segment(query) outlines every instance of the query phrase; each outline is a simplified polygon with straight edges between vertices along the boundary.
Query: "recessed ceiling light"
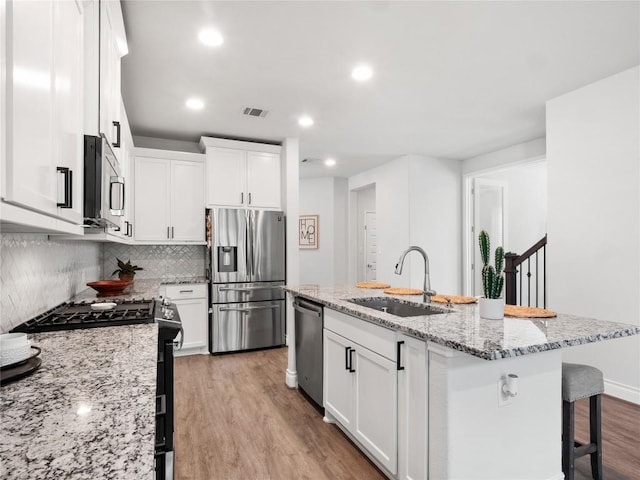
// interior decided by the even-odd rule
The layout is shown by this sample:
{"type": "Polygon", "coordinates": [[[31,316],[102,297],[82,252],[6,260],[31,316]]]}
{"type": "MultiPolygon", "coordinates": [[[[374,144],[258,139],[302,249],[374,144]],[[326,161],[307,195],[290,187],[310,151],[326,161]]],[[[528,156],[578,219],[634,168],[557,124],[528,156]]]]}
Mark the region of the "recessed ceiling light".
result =
{"type": "Polygon", "coordinates": [[[361,82],[367,81],[372,77],[373,73],[371,67],[365,64],[362,64],[357,66],[352,70],[351,75],[354,80],[361,82]]]}
{"type": "Polygon", "coordinates": [[[201,99],[195,98],[189,98],[185,103],[186,106],[191,109],[195,110],[199,110],[204,108],[204,103],[201,99]]]}
{"type": "Polygon", "coordinates": [[[298,121],[299,125],[303,127],[308,127],[313,125],[314,124],[314,120],[310,117],[305,115],[306,116],[301,116],[298,121]]]}
{"type": "Polygon", "coordinates": [[[336,165],[336,160],[332,158],[327,158],[329,159],[326,159],[324,163],[325,163],[326,166],[332,167],[336,165]]]}
{"type": "Polygon", "coordinates": [[[218,31],[212,28],[208,28],[200,31],[198,35],[199,40],[204,44],[208,46],[214,47],[222,45],[224,41],[222,34],[218,31]]]}

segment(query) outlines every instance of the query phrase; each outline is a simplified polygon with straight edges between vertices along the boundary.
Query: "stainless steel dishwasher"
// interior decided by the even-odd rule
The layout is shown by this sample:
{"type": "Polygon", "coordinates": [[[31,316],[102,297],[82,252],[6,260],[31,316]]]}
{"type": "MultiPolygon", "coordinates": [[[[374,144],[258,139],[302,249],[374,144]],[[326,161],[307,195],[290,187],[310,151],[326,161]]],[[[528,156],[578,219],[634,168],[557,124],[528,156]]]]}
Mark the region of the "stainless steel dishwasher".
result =
{"type": "Polygon", "coordinates": [[[323,306],[297,296],[293,303],[295,311],[295,333],[296,365],[298,377],[298,385],[318,406],[323,407],[323,306]]]}

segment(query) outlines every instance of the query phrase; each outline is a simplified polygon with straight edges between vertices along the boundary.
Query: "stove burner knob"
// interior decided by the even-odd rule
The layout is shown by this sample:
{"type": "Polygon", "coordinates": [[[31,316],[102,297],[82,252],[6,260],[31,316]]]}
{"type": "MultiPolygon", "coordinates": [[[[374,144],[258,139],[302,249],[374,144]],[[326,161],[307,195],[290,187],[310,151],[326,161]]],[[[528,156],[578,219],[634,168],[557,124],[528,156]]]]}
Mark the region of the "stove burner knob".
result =
{"type": "Polygon", "coordinates": [[[174,313],[172,310],[167,309],[164,313],[163,318],[168,319],[168,320],[173,319],[174,313]]]}
{"type": "Polygon", "coordinates": [[[161,304],[164,306],[169,306],[171,303],[171,299],[167,297],[165,297],[161,299],[161,304]]]}

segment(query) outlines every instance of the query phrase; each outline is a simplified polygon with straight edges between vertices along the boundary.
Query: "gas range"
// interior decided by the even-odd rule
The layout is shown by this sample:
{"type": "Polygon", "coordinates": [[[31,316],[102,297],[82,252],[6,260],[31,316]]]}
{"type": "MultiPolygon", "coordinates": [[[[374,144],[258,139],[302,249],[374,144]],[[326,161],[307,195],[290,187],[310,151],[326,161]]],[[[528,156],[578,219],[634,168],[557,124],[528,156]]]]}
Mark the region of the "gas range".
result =
{"type": "Polygon", "coordinates": [[[150,323],[163,316],[163,309],[169,306],[161,307],[161,312],[156,312],[158,302],[151,299],[129,300],[122,300],[118,299],[111,302],[116,305],[106,310],[96,310],[91,306],[102,302],[65,302],[31,319],[16,327],[11,331],[31,333],[57,331],[139,324],[150,323]]]}

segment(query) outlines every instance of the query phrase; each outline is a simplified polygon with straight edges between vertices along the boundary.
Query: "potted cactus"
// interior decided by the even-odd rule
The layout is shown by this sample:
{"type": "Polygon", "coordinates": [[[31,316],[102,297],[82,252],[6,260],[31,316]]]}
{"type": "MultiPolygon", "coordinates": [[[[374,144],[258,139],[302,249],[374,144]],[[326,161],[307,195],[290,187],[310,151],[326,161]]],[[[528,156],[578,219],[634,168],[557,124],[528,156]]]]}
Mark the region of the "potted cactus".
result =
{"type": "Polygon", "coordinates": [[[111,275],[115,275],[117,272],[120,280],[123,280],[133,282],[136,271],[144,269],[136,265],[132,265],[130,260],[125,263],[119,259],[116,258],[118,267],[111,275]]]}
{"type": "Polygon", "coordinates": [[[488,233],[482,229],[479,235],[479,241],[481,257],[483,263],[482,274],[484,297],[479,299],[480,316],[483,318],[500,320],[504,318],[504,307],[505,303],[502,297],[502,293],[504,282],[503,268],[504,264],[504,250],[502,246],[498,246],[495,251],[494,261],[495,267],[489,264],[490,256],[490,239],[488,233]]]}

